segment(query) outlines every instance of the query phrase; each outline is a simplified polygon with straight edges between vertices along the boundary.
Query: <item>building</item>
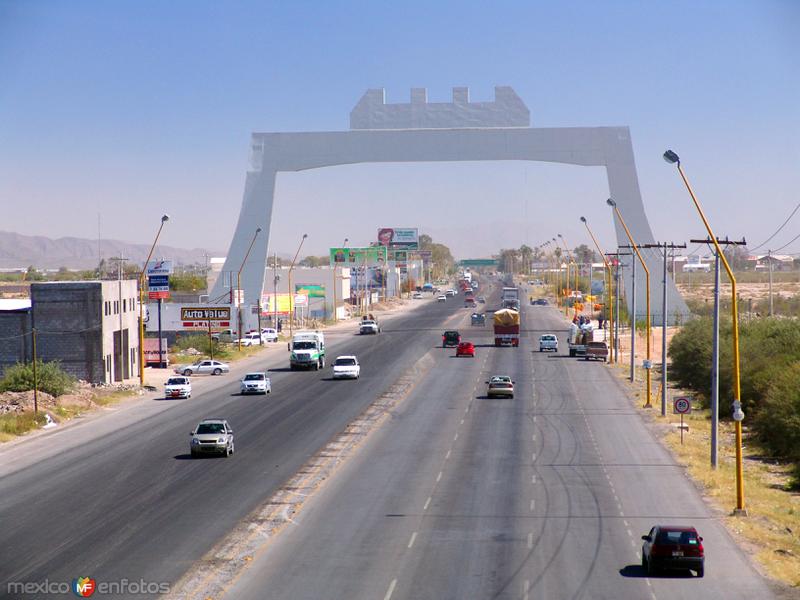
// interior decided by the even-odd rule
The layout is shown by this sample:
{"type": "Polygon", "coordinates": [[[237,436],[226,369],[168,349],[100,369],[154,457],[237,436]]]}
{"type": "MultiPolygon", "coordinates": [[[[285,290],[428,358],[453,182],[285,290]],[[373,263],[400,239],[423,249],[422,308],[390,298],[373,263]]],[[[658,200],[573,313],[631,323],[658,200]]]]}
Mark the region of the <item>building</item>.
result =
{"type": "Polygon", "coordinates": [[[770,262],[774,271],[789,271],[794,269],[794,257],[789,255],[769,254],[749,256],[747,260],[749,266],[756,271],[770,271],[770,262]]]}
{"type": "Polygon", "coordinates": [[[138,371],[139,336],[138,331],[137,280],[111,281],[49,282],[31,284],[30,306],[0,311],[0,337],[6,342],[0,341],[0,373],[10,365],[33,360],[33,336],[35,335],[37,359],[47,362],[58,361],[64,370],[79,379],[94,383],[112,383],[135,377],[138,371]]]}

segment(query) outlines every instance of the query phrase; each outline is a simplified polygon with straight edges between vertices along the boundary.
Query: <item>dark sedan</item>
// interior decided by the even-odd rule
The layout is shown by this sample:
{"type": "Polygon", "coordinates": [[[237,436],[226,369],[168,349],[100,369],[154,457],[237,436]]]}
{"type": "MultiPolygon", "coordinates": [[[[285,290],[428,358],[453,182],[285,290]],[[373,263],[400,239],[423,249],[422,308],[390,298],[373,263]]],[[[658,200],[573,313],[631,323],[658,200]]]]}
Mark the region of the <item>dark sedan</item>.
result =
{"type": "Polygon", "coordinates": [[[704,576],[704,549],[702,543],[703,538],[699,536],[695,528],[691,526],[673,526],[657,525],[652,528],[648,534],[641,537],[644,541],[642,548],[642,565],[649,575],[660,569],[687,570],[694,570],[699,578],[704,576]]]}

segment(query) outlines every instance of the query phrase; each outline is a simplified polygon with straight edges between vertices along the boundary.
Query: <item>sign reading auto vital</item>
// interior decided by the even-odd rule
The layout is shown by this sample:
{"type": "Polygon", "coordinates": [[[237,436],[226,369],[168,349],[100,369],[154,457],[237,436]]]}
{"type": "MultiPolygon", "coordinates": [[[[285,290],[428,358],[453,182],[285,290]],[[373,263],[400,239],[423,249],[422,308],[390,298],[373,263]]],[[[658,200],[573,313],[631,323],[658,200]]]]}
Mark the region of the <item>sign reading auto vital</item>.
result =
{"type": "Polygon", "coordinates": [[[231,319],[231,311],[230,307],[224,306],[216,307],[181,307],[181,320],[183,328],[189,328],[208,327],[210,322],[210,327],[229,327],[231,319]]]}
{"type": "Polygon", "coordinates": [[[387,249],[383,246],[373,246],[371,247],[335,248],[330,248],[330,260],[331,266],[342,266],[346,267],[355,266],[382,266],[386,264],[387,258],[387,249]]]}
{"type": "Polygon", "coordinates": [[[295,284],[295,292],[298,294],[303,294],[311,298],[325,298],[325,286],[321,284],[295,284]]]}
{"type": "Polygon", "coordinates": [[[379,228],[377,238],[380,245],[395,248],[401,247],[410,250],[414,250],[418,248],[419,241],[417,228],[379,228]]]}

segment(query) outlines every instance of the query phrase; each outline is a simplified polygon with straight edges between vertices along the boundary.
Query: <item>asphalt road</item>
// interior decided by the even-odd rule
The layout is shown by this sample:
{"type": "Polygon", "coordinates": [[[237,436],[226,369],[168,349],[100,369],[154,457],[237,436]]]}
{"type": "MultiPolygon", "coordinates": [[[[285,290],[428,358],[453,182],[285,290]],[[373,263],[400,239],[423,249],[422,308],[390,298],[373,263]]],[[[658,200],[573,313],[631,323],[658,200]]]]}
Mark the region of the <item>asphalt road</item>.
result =
{"type": "Polygon", "coordinates": [[[460,298],[443,304],[432,302],[384,322],[381,335],[358,336],[347,333],[327,336],[329,364],[337,354],[357,354],[363,367],[359,381],[330,381],[330,368],[323,372],[289,372],[287,353],[274,354],[281,367],[271,369],[272,395],[239,397],[237,374],[199,381],[190,401],[143,400],[120,412],[20,444],[0,452],[0,596],[9,597],[8,582],[70,582],[74,577],[89,576],[100,582],[135,581],[173,584],[239,521],[280,487],[305,461],[349,423],[438,340],[445,323],[465,317],[460,298]],[[191,460],[188,456],[189,432],[200,419],[226,417],[235,430],[236,450],[234,457],[191,460]]]}
{"type": "MultiPolygon", "coordinates": [[[[230,599],[476,599],[703,599],[771,598],[773,594],[707,507],[680,467],[659,444],[605,365],[566,357],[565,322],[553,307],[524,307],[525,331],[520,349],[479,347],[476,359],[454,359],[452,350],[429,349],[436,363],[392,416],[303,508],[277,538],[266,545],[228,591],[230,599]],[[676,574],[647,577],[640,565],[641,536],[655,523],[694,524],[704,538],[707,555],[705,578],[676,574]],[[514,400],[484,398],[485,380],[492,374],[510,374],[517,383],[514,400]],[[535,343],[541,332],[559,332],[561,355],[540,354],[535,343]]],[[[464,327],[479,342],[489,338],[464,327]]]]}

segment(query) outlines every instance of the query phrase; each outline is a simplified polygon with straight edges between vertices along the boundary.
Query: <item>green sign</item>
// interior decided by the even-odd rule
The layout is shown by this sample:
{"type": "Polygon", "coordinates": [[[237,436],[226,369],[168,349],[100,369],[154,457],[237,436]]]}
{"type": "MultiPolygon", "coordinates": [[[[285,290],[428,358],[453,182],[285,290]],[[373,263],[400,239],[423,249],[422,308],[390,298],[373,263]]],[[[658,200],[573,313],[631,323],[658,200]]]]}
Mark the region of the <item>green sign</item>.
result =
{"type": "Polygon", "coordinates": [[[459,261],[459,266],[469,267],[498,266],[498,260],[494,259],[467,259],[459,261]]]}
{"type": "Polygon", "coordinates": [[[385,246],[370,246],[372,247],[350,248],[330,248],[330,262],[331,266],[357,267],[364,266],[382,266],[386,264],[387,258],[387,250],[385,246]]]}
{"type": "Polygon", "coordinates": [[[318,284],[295,284],[295,293],[300,294],[304,294],[311,298],[325,298],[325,286],[318,284]]]}

